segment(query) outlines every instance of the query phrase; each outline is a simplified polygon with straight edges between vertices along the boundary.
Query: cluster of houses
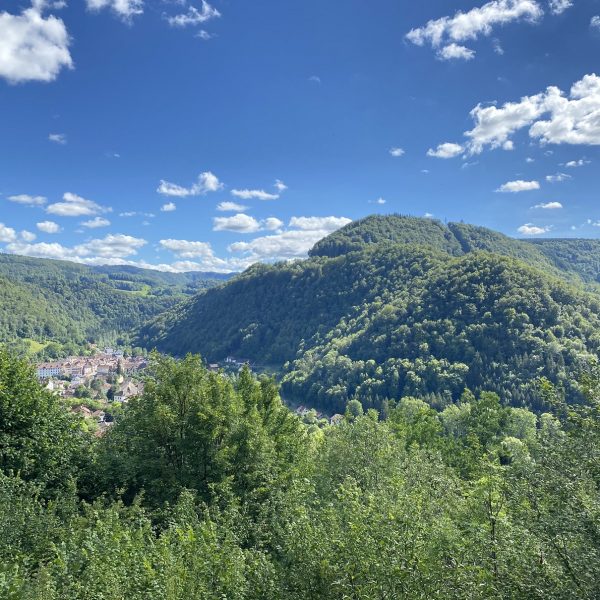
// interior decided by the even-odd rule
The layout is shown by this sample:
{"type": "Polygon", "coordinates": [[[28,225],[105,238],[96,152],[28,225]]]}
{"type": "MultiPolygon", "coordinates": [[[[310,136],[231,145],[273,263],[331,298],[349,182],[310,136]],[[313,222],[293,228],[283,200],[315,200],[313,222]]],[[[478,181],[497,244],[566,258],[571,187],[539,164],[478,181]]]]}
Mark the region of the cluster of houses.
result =
{"type": "Polygon", "coordinates": [[[79,387],[88,385],[95,380],[99,381],[97,388],[103,396],[110,396],[109,391],[112,390],[112,400],[116,402],[126,402],[129,397],[140,395],[143,390],[143,384],[135,381],[131,378],[146,368],[148,361],[143,357],[125,357],[122,351],[105,348],[104,351],[92,356],[73,356],[60,360],[36,364],[36,374],[39,379],[46,382],[46,388],[64,397],[74,397],[79,387]]]}

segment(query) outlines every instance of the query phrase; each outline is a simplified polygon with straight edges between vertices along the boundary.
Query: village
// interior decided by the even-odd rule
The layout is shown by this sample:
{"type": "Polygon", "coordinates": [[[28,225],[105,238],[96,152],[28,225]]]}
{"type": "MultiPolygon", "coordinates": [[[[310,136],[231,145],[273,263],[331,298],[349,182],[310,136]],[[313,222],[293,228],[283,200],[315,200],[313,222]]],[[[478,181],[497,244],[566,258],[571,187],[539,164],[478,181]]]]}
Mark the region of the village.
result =
{"type": "MultiPolygon", "coordinates": [[[[142,378],[143,371],[148,365],[148,359],[143,356],[128,356],[121,350],[107,347],[91,356],[70,356],[66,358],[49,362],[37,363],[36,368],[36,375],[48,390],[65,399],[73,412],[81,415],[95,432],[99,436],[114,423],[114,418],[122,412],[122,405],[128,402],[130,398],[141,395],[144,389],[142,378]]],[[[343,419],[342,415],[329,416],[304,406],[292,407],[293,412],[304,422],[309,425],[337,424],[343,419]]],[[[251,362],[246,359],[229,356],[221,363],[210,363],[206,366],[210,372],[234,373],[246,366],[253,369],[251,362]]]]}
{"type": "Polygon", "coordinates": [[[73,412],[81,415],[95,432],[100,436],[114,421],[114,416],[122,410],[122,404],[127,402],[130,398],[141,395],[144,387],[141,378],[141,374],[148,364],[147,358],[140,356],[126,356],[123,351],[108,347],[91,356],[71,356],[64,359],[36,364],[36,375],[48,390],[65,399],[73,412]]]}

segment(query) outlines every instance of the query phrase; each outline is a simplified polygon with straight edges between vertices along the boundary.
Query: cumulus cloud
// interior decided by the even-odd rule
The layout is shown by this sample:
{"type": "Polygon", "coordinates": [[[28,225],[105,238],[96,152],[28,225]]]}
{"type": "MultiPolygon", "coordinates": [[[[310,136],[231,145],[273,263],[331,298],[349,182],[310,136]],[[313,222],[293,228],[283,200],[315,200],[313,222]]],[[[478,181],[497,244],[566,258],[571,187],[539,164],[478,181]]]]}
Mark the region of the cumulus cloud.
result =
{"type": "Polygon", "coordinates": [[[369,203],[373,204],[384,205],[386,202],[386,200],[381,197],[375,200],[369,200],[369,203]]]}
{"type": "Polygon", "coordinates": [[[100,213],[111,212],[110,208],[102,206],[93,201],[89,200],[70,192],[63,194],[63,202],[59,202],[49,205],[46,209],[47,213],[67,217],[92,216],[100,213]]]}
{"type": "Polygon", "coordinates": [[[17,238],[16,233],[14,229],[7,226],[0,222],[0,242],[12,242],[17,238]]]}
{"type": "Polygon", "coordinates": [[[529,137],[543,144],[600,145],[600,77],[594,74],[589,74],[573,84],[567,95],[555,85],[538,94],[521,98],[518,102],[508,102],[500,106],[479,104],[470,113],[476,127],[464,134],[468,139],[466,150],[471,154],[481,153],[485,148],[512,148],[511,135],[527,126],[529,137]]]}
{"type": "Polygon", "coordinates": [[[49,141],[62,145],[66,145],[67,143],[67,138],[66,134],[62,133],[51,133],[48,137],[49,141]]]}
{"type": "Polygon", "coordinates": [[[206,242],[169,239],[164,239],[159,242],[162,247],[172,252],[178,257],[188,259],[202,257],[213,257],[213,251],[210,243],[206,242]]]}
{"type": "Polygon", "coordinates": [[[81,223],[82,226],[90,229],[106,227],[110,225],[110,221],[104,218],[98,216],[93,219],[88,220],[81,223]]]}
{"type": "Polygon", "coordinates": [[[24,230],[20,232],[20,238],[26,242],[30,242],[34,241],[37,237],[35,233],[25,230],[24,230]]]}
{"type": "Polygon", "coordinates": [[[389,153],[392,157],[400,157],[404,155],[405,154],[405,150],[399,147],[394,147],[390,148],[389,153]]]}
{"type": "Polygon", "coordinates": [[[43,196],[34,196],[26,194],[20,194],[18,195],[13,195],[8,197],[9,201],[29,206],[42,206],[46,204],[47,198],[43,196]]]}
{"type": "Polygon", "coordinates": [[[0,12],[0,76],[12,83],[21,83],[29,81],[51,82],[55,80],[63,68],[73,68],[73,63],[69,50],[70,39],[64,21],[52,15],[43,16],[44,2],[33,2],[32,6],[17,15],[6,12],[0,12]]]}
{"type": "Polygon", "coordinates": [[[278,179],[276,179],[274,185],[274,186],[280,193],[285,191],[288,187],[282,180],[278,179]]]}
{"type": "Polygon", "coordinates": [[[460,145],[455,143],[443,143],[438,145],[436,149],[432,149],[430,148],[427,152],[427,156],[432,157],[447,159],[453,158],[460,155],[464,152],[464,148],[460,145]]]}
{"type": "Polygon", "coordinates": [[[186,187],[163,180],[160,181],[157,191],[160,194],[173,197],[183,197],[204,195],[210,192],[216,192],[223,188],[223,184],[219,180],[212,172],[208,171],[200,174],[196,182],[189,187],[186,187]]]}
{"type": "Polygon", "coordinates": [[[559,202],[549,202],[547,203],[543,203],[535,205],[533,208],[538,209],[553,210],[562,209],[563,205],[559,202]]]}
{"type": "Polygon", "coordinates": [[[244,200],[256,199],[261,200],[275,200],[279,198],[279,194],[272,194],[267,192],[263,190],[251,189],[234,189],[230,192],[234,196],[244,200]]]}
{"type": "Polygon", "coordinates": [[[261,229],[261,225],[257,220],[250,216],[242,213],[239,213],[230,217],[217,217],[213,219],[214,224],[213,229],[215,231],[231,231],[245,233],[250,233],[259,231],[261,229]]]}
{"type": "Polygon", "coordinates": [[[529,223],[523,225],[518,228],[518,232],[524,235],[531,236],[536,235],[540,235],[549,232],[551,227],[547,226],[540,227],[529,223]]]}
{"type": "Polygon", "coordinates": [[[440,49],[436,54],[437,58],[441,60],[465,60],[467,61],[472,60],[475,56],[475,51],[464,46],[452,43],[440,49]]]}
{"type": "Polygon", "coordinates": [[[596,15],[591,18],[590,23],[590,27],[593,29],[600,31],[600,16],[596,15]]]}
{"type": "Polygon", "coordinates": [[[43,221],[37,223],[36,226],[39,230],[45,233],[51,234],[55,234],[60,232],[61,230],[60,226],[56,223],[52,221],[43,221]]]}
{"type": "Polygon", "coordinates": [[[33,244],[18,242],[9,243],[4,249],[10,253],[36,257],[66,260],[88,264],[121,264],[124,258],[137,254],[137,250],[147,243],[145,240],[122,234],[110,234],[101,239],[93,239],[85,243],[70,248],[57,243],[37,243],[33,244]]]}
{"type": "Polygon", "coordinates": [[[184,27],[202,24],[210,20],[221,16],[220,12],[209,4],[206,0],[202,0],[202,2],[200,10],[190,5],[187,12],[167,17],[168,24],[175,27],[184,27]]]}
{"type": "Polygon", "coordinates": [[[219,203],[216,208],[218,211],[225,212],[240,212],[244,211],[248,209],[248,207],[237,203],[228,201],[224,201],[219,203]]]}
{"type": "Polygon", "coordinates": [[[516,180],[514,181],[510,181],[503,184],[496,190],[498,192],[507,193],[516,193],[526,191],[537,190],[541,187],[538,181],[530,181],[516,180]]]}
{"type": "Polygon", "coordinates": [[[545,177],[546,181],[550,182],[551,183],[557,183],[562,182],[571,178],[571,176],[567,174],[563,173],[557,173],[553,175],[549,175],[545,177]]]}
{"type": "Polygon", "coordinates": [[[74,248],[75,252],[81,256],[93,255],[104,258],[110,257],[121,258],[137,254],[137,250],[147,244],[146,240],[123,234],[109,234],[101,239],[94,239],[88,242],[79,245],[74,248]]]}
{"type": "Polygon", "coordinates": [[[428,22],[423,26],[412,30],[405,36],[409,41],[419,46],[429,45],[433,48],[438,49],[438,57],[445,52],[456,55],[448,58],[466,58],[470,52],[469,59],[473,57],[474,52],[459,44],[468,41],[491,35],[495,27],[514,22],[524,21],[532,23],[538,21],[544,12],[536,0],[493,0],[480,7],[476,7],[467,12],[457,11],[454,16],[445,16],[428,22]]]}
{"type": "Polygon", "coordinates": [[[89,10],[96,12],[105,9],[109,9],[117,16],[125,21],[129,21],[135,16],[143,13],[144,5],[144,0],[86,0],[86,3],[89,10]]]}
{"type": "Polygon", "coordinates": [[[251,262],[262,261],[286,260],[305,256],[315,243],[333,231],[351,222],[351,220],[344,217],[331,217],[292,217],[289,222],[288,229],[275,234],[259,237],[247,242],[235,242],[228,247],[230,252],[242,254],[251,262]]]}
{"type": "Polygon", "coordinates": [[[172,212],[176,210],[176,204],[173,202],[170,202],[163,204],[160,209],[161,212],[172,212]]]}

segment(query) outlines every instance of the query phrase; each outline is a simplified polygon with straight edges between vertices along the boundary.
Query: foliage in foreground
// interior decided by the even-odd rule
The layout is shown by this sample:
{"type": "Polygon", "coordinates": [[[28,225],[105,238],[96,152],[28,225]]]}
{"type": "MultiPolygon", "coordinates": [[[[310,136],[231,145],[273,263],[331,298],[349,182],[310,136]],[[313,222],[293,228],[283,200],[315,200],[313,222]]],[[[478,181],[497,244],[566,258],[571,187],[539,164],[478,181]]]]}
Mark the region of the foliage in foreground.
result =
{"type": "Polygon", "coordinates": [[[568,408],[550,382],[541,382],[541,392],[555,415],[505,407],[495,393],[466,394],[439,413],[417,398],[402,398],[383,421],[373,410],[363,415],[356,405],[340,425],[326,428],[305,427],[281,404],[272,381],[253,379],[248,371],[231,380],[206,372],[198,359],[157,359],[144,397],[131,404],[117,425],[92,447],[76,419],[64,414],[58,401],[36,385],[28,368],[4,353],[0,358],[0,597],[12,599],[236,599],[530,598],[534,599],[597,598],[600,594],[600,405],[597,378],[582,382],[588,402],[568,408]],[[48,440],[58,431],[49,458],[28,450],[33,440],[48,440]],[[48,418],[28,418],[40,408],[48,418]],[[67,472],[58,457],[69,455],[67,472]],[[20,447],[26,456],[19,462],[20,447]]]}

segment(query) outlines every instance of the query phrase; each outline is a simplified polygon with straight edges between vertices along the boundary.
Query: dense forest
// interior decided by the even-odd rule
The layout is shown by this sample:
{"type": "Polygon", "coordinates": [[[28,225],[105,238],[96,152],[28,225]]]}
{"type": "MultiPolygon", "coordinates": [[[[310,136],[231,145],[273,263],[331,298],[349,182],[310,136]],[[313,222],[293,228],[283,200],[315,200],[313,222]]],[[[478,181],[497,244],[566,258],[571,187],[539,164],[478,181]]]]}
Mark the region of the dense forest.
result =
{"type": "Polygon", "coordinates": [[[123,266],[90,267],[73,263],[0,254],[0,342],[9,342],[15,351],[49,357],[59,354],[81,352],[88,342],[112,344],[129,342],[131,332],[141,324],[199,290],[220,283],[227,276],[211,273],[174,274],[123,266]]]}
{"type": "Polygon", "coordinates": [[[515,240],[484,228],[399,216],[367,218],[350,224],[315,245],[308,260],[272,265],[256,265],[218,289],[207,290],[165,312],[141,329],[137,344],[174,354],[197,351],[211,362],[232,354],[282,371],[282,392],[286,400],[316,406],[330,413],[343,412],[348,401],[357,398],[365,408],[380,409],[395,398],[417,394],[439,410],[456,401],[466,389],[496,391],[513,405],[541,410],[541,396],[532,382],[541,375],[564,389],[570,401],[579,401],[582,394],[572,375],[586,372],[597,358],[600,347],[600,299],[597,285],[600,244],[589,240],[547,240],[540,244],[515,240]]]}
{"type": "Polygon", "coordinates": [[[383,415],[351,401],[338,425],[305,424],[282,404],[273,380],[253,377],[247,369],[234,377],[206,371],[200,359],[191,355],[180,361],[155,356],[142,397],[132,400],[118,420],[101,439],[87,434],[80,418],[67,412],[59,399],[39,386],[29,365],[0,350],[0,597],[8,599],[202,600],[405,599],[597,599],[600,595],[600,376],[596,369],[580,379],[581,404],[567,406],[562,390],[541,377],[535,381],[543,402],[540,414],[508,406],[508,400],[491,391],[464,391],[457,402],[437,410],[418,397],[396,397],[383,415]]]}

